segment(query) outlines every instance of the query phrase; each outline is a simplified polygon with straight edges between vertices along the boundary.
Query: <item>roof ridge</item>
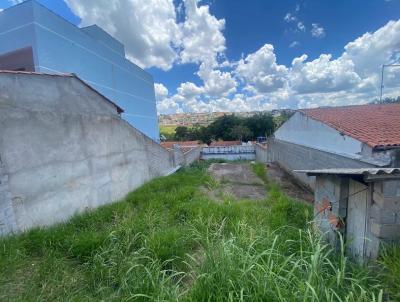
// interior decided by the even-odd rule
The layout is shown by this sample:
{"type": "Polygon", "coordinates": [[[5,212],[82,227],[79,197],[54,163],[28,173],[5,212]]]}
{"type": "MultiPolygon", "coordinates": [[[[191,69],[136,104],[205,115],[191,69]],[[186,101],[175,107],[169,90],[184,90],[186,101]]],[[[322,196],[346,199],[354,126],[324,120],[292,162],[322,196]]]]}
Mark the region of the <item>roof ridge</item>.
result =
{"type": "Polygon", "coordinates": [[[400,106],[400,103],[393,103],[377,104],[367,103],[365,104],[357,104],[351,105],[333,106],[326,106],[310,108],[301,108],[296,110],[299,111],[310,111],[320,109],[324,110],[327,109],[327,110],[332,109],[337,109],[354,108],[358,107],[377,106],[391,106],[395,105],[400,106]]]}
{"type": "Polygon", "coordinates": [[[359,141],[364,143],[373,148],[390,147],[400,146],[400,104],[396,103],[394,104],[370,104],[346,106],[316,108],[310,109],[300,109],[297,111],[310,118],[323,123],[330,127],[335,129],[342,134],[349,136],[359,141]]]}

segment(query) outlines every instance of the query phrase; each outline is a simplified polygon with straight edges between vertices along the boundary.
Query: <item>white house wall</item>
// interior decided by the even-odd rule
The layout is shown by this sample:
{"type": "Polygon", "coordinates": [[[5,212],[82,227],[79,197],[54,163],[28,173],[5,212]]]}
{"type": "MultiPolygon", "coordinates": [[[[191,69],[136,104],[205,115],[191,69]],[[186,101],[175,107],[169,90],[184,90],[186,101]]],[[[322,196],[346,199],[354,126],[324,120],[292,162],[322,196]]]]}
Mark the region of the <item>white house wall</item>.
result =
{"type": "Polygon", "coordinates": [[[342,155],[352,158],[361,158],[361,154],[363,143],[349,136],[342,134],[334,128],[330,127],[323,123],[308,117],[301,112],[297,112],[275,132],[275,138],[284,141],[293,143],[304,146],[313,148],[324,151],[342,155]]]}

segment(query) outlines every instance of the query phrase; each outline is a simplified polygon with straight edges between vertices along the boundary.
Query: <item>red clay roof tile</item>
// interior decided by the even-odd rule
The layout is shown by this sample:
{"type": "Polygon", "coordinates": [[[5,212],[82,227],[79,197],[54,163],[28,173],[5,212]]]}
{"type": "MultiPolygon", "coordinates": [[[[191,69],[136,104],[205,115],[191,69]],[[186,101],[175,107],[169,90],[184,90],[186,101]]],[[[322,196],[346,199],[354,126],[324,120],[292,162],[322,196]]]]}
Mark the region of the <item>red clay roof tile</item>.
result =
{"type": "Polygon", "coordinates": [[[374,148],[385,147],[400,146],[400,104],[387,104],[381,105],[370,104],[366,105],[362,105],[322,108],[306,109],[298,110],[310,118],[324,123],[346,135],[350,136],[374,148]]]}
{"type": "Polygon", "coordinates": [[[213,147],[224,147],[240,145],[242,144],[241,141],[215,141],[211,142],[210,146],[213,147]]]}
{"type": "Polygon", "coordinates": [[[167,142],[160,142],[161,146],[167,149],[173,149],[174,144],[175,145],[179,145],[181,148],[194,148],[201,144],[200,141],[171,141],[167,142]]]}

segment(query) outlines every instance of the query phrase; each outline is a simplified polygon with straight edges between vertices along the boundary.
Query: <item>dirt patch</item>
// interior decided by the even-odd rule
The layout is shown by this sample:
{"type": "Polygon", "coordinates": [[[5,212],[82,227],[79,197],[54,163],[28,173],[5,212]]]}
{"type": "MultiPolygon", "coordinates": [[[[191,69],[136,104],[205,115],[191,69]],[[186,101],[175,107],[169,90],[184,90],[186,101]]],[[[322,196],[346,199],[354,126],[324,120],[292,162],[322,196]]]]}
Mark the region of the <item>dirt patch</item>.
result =
{"type": "Polygon", "coordinates": [[[214,200],[223,200],[224,198],[243,199],[262,200],[266,198],[266,192],[265,185],[262,180],[255,175],[251,168],[250,164],[215,163],[210,166],[208,170],[211,175],[216,182],[213,188],[207,188],[204,192],[214,200]]]}
{"type": "Polygon", "coordinates": [[[210,166],[208,170],[215,179],[220,182],[224,182],[240,184],[255,185],[264,185],[263,181],[259,178],[255,174],[251,169],[250,164],[217,163],[215,163],[210,166]]]}
{"type": "Polygon", "coordinates": [[[313,203],[314,198],[313,194],[309,190],[302,186],[298,184],[294,177],[289,174],[276,164],[266,164],[267,175],[268,179],[277,183],[278,183],[284,193],[289,197],[297,199],[304,200],[310,203],[313,203]]]}

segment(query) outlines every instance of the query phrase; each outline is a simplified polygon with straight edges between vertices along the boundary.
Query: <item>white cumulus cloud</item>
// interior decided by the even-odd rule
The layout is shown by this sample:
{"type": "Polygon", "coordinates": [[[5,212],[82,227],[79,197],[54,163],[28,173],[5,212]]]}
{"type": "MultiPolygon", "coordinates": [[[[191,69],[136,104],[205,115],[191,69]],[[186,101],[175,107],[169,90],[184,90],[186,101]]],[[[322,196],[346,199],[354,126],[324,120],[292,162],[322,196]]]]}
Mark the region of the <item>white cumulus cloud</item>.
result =
{"type": "Polygon", "coordinates": [[[83,1],[77,0],[64,0],[75,14],[82,19],[82,26],[97,24],[126,45],[127,55],[132,61],[142,67],[156,67],[166,70],[170,69],[174,63],[181,61],[184,63],[193,62],[199,63],[208,60],[215,60],[216,56],[225,50],[225,39],[222,33],[226,21],[217,19],[210,14],[208,5],[199,5],[198,0],[184,0],[185,21],[179,23],[177,19],[177,9],[172,0],[149,0],[145,1],[137,0],[87,0],[83,1]]]}
{"type": "Polygon", "coordinates": [[[286,66],[277,64],[277,61],[273,45],[269,44],[266,44],[255,52],[246,56],[246,58],[240,60],[236,68],[236,72],[240,78],[246,82],[247,84],[252,86],[259,92],[269,92],[281,88],[285,85],[288,70],[286,66]]]}
{"type": "MultiPolygon", "coordinates": [[[[325,53],[311,59],[305,54],[292,60],[291,64],[278,64],[279,59],[272,44],[266,43],[254,52],[245,54],[238,61],[230,60],[225,56],[226,40],[223,34],[226,24],[224,19],[219,19],[211,14],[209,5],[197,0],[185,0],[178,6],[171,0],[84,0],[64,0],[82,20],[82,26],[96,23],[125,44],[128,57],[143,68],[156,67],[167,70],[178,64],[196,63],[198,67],[196,75],[200,81],[195,83],[187,81],[182,82],[175,91],[169,91],[162,83],[155,83],[155,90],[159,113],[215,111],[238,111],[263,110],[284,107],[310,107],[324,105],[340,105],[366,103],[379,95],[381,65],[400,61],[400,20],[390,22],[375,31],[365,33],[344,46],[342,54],[335,57],[331,54],[325,53]]],[[[307,24],[298,17],[300,6],[296,10],[282,17],[294,33],[309,32],[314,38],[322,38],[326,36],[326,29],[318,23],[307,24]]],[[[389,94],[399,94],[400,69],[388,68],[385,73],[385,92],[389,94]]],[[[288,47],[297,47],[299,43],[296,38],[288,47]]]]}
{"type": "Polygon", "coordinates": [[[168,95],[168,89],[163,84],[159,83],[155,83],[154,85],[155,91],[156,100],[159,101],[160,101],[167,97],[168,95]]]}
{"type": "Polygon", "coordinates": [[[183,63],[193,62],[198,63],[211,61],[211,62],[216,63],[216,55],[225,51],[225,38],[222,32],[225,26],[225,20],[223,19],[219,20],[214,16],[210,14],[208,5],[198,6],[198,0],[185,0],[186,21],[181,25],[182,31],[182,45],[183,49],[181,53],[181,59],[183,63]]]}

